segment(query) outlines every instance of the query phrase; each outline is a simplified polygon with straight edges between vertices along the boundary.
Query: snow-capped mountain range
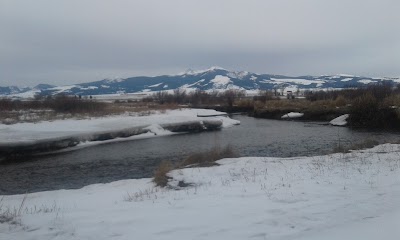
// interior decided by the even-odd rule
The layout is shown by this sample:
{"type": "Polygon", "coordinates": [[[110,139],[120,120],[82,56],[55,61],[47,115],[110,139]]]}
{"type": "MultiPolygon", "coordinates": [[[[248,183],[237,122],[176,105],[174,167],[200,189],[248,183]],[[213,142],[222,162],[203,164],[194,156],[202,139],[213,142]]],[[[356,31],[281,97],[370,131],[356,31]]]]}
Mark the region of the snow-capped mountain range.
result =
{"type": "Polygon", "coordinates": [[[304,76],[292,77],[280,75],[262,74],[258,74],[245,71],[231,71],[218,67],[212,67],[208,69],[197,71],[191,70],[175,75],[164,75],[152,77],[139,76],[139,77],[107,79],[93,82],[64,86],[54,86],[46,84],[40,84],[33,88],[26,87],[22,88],[13,86],[9,87],[0,87],[0,95],[20,97],[32,97],[36,94],[47,95],[51,95],[63,93],[70,95],[94,95],[115,94],[138,93],[162,91],[178,89],[189,91],[197,89],[208,91],[217,90],[235,89],[246,90],[267,90],[278,89],[282,91],[290,90],[294,91],[298,89],[304,90],[329,89],[340,89],[352,87],[364,86],[381,82],[386,81],[396,84],[400,83],[400,78],[377,78],[354,76],[345,74],[314,76],[304,76]]]}

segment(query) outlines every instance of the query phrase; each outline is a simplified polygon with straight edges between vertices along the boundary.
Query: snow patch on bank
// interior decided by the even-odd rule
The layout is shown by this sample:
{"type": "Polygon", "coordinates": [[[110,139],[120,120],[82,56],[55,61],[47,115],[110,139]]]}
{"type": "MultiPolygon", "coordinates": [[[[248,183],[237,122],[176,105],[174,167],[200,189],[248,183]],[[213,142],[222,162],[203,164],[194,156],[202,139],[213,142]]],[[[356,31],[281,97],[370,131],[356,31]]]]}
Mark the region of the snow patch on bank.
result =
{"type": "Polygon", "coordinates": [[[336,118],[331,121],[330,122],[331,125],[336,126],[343,126],[347,125],[347,120],[349,116],[349,114],[346,114],[342,115],[336,118]]]}
{"type": "MultiPolygon", "coordinates": [[[[216,115],[224,113],[213,110],[203,109],[182,109],[178,110],[169,110],[164,113],[155,111],[146,116],[140,116],[140,113],[128,113],[121,115],[98,118],[84,119],[71,119],[51,121],[46,121],[35,123],[19,123],[11,125],[0,124],[0,145],[4,145],[14,143],[32,143],[51,139],[94,134],[112,131],[117,131],[137,127],[141,127],[148,128],[159,136],[167,135],[170,131],[161,131],[158,126],[164,124],[181,123],[204,120],[196,115],[216,115]]],[[[209,120],[216,120],[221,121],[223,127],[230,127],[241,122],[227,117],[218,116],[206,118],[209,120]]]]}
{"type": "Polygon", "coordinates": [[[282,116],[281,118],[284,119],[296,118],[300,118],[300,117],[304,116],[304,113],[295,112],[291,112],[289,113],[288,113],[282,116]]]}

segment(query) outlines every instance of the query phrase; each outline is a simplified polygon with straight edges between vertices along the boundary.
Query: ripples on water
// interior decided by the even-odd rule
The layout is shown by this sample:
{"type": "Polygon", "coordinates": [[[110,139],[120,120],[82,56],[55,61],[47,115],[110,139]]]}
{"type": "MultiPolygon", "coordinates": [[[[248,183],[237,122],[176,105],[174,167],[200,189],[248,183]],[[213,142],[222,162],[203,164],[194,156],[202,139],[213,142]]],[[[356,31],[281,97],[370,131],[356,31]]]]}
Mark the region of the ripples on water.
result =
{"type": "Polygon", "coordinates": [[[0,194],[13,194],[67,188],[79,188],[89,184],[98,183],[104,183],[124,179],[151,177],[155,168],[161,160],[179,161],[186,156],[194,152],[207,150],[217,145],[222,147],[229,144],[242,156],[286,157],[319,155],[330,153],[339,144],[347,146],[369,139],[380,141],[398,141],[398,133],[356,131],[342,127],[336,127],[315,123],[258,119],[242,116],[233,116],[241,121],[241,125],[219,131],[176,135],[171,136],[99,145],[74,151],[32,158],[27,161],[15,164],[0,165],[0,194]]]}

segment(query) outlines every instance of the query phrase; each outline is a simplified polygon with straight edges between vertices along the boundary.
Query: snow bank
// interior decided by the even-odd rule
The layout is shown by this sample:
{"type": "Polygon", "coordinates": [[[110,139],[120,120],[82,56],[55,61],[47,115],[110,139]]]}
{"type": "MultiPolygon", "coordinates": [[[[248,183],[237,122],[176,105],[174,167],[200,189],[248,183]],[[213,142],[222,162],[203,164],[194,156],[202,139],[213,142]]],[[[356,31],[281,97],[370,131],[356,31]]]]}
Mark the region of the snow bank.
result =
{"type": "Polygon", "coordinates": [[[198,114],[205,115],[213,115],[222,114],[222,112],[218,112],[214,110],[198,109],[183,109],[179,110],[169,110],[164,113],[156,112],[147,116],[142,116],[138,113],[133,115],[127,114],[116,116],[86,119],[71,119],[41,122],[37,123],[19,123],[12,125],[8,125],[0,124],[0,147],[25,146],[32,144],[46,144],[50,142],[58,141],[60,146],[66,145],[66,147],[72,145],[74,146],[80,142],[84,142],[98,140],[107,140],[119,137],[124,137],[151,132],[158,136],[172,134],[173,130],[169,131],[165,131],[167,126],[172,128],[172,125],[184,125],[190,123],[196,123],[204,126],[206,121],[213,122],[219,121],[222,127],[229,127],[240,123],[239,121],[220,116],[204,118],[197,117],[198,114]],[[165,129],[160,130],[160,126],[165,129]]]}
{"type": "Polygon", "coordinates": [[[284,115],[281,117],[282,119],[293,118],[299,118],[303,116],[305,114],[303,113],[295,112],[291,112],[289,113],[288,113],[284,115]]]}
{"type": "Polygon", "coordinates": [[[347,120],[349,116],[349,114],[346,114],[342,115],[330,121],[330,124],[334,126],[343,126],[347,125],[347,120]]]}
{"type": "Polygon", "coordinates": [[[250,158],[225,159],[218,161],[221,166],[202,168],[190,168],[171,171],[170,185],[176,189],[155,188],[150,179],[126,180],[105,184],[91,185],[78,190],[62,190],[1,197],[3,209],[19,209],[24,198],[23,211],[18,219],[21,225],[4,223],[0,225],[0,239],[18,240],[25,239],[138,239],[364,239],[398,239],[400,216],[400,145],[384,144],[371,149],[344,154],[336,154],[324,156],[289,158],[250,158]],[[180,181],[190,184],[189,187],[181,188],[177,186],[180,181]]]}

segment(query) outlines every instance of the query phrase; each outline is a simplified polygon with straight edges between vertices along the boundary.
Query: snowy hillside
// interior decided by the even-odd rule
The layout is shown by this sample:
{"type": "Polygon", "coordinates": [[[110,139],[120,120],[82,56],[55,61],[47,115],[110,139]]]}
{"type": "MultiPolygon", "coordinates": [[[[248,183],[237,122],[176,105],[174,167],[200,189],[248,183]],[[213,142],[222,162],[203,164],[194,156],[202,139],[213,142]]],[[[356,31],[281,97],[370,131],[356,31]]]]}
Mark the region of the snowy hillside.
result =
{"type": "Polygon", "coordinates": [[[64,86],[53,86],[41,84],[34,88],[0,87],[0,95],[6,95],[20,97],[32,97],[36,94],[47,95],[52,95],[62,93],[73,95],[94,95],[115,94],[138,93],[172,90],[179,88],[183,90],[190,91],[197,89],[208,91],[217,90],[235,89],[246,90],[269,90],[276,89],[280,91],[286,90],[309,89],[341,89],[351,87],[365,86],[369,84],[373,84],[385,81],[395,84],[400,83],[400,78],[375,78],[356,76],[341,74],[330,76],[326,75],[320,76],[304,76],[292,77],[280,75],[262,74],[258,74],[245,71],[231,71],[218,67],[212,67],[208,69],[198,71],[190,70],[174,75],[166,75],[151,77],[140,76],[123,79],[106,79],[98,81],[86,83],[64,86]]]}

